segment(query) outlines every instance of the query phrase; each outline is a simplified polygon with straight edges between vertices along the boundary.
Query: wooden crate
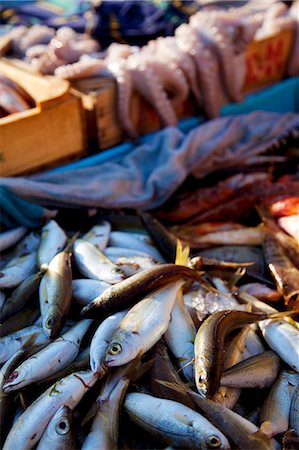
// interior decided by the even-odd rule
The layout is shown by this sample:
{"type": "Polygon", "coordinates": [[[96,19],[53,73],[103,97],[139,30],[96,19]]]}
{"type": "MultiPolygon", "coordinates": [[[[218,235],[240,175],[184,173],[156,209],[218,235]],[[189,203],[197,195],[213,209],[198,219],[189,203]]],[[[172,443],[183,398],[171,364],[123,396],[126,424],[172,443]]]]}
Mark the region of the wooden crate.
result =
{"type": "Polygon", "coordinates": [[[248,44],[245,55],[246,59],[246,77],[244,85],[244,92],[248,93],[279,81],[285,76],[287,63],[289,59],[293,44],[294,34],[294,30],[283,30],[278,34],[259,41],[254,41],[248,44]]]}
{"type": "Polygon", "coordinates": [[[71,94],[69,90],[69,82],[52,77],[38,75],[21,62],[2,58],[0,62],[0,72],[17,82],[33,97],[37,106],[26,111],[12,114],[0,119],[0,150],[1,154],[0,165],[0,176],[11,176],[35,172],[42,169],[52,167],[64,162],[76,159],[84,154],[86,137],[82,117],[83,112],[80,98],[71,94]]]}
{"type": "MultiPolygon", "coordinates": [[[[79,80],[72,83],[72,92],[76,95],[80,96],[84,108],[87,133],[90,139],[90,144],[95,142],[99,149],[106,149],[118,144],[127,138],[125,134],[122,130],[118,119],[117,104],[117,86],[116,81],[112,78],[97,77],[88,79],[79,80]]],[[[136,93],[132,95],[130,111],[132,123],[140,135],[160,129],[163,125],[157,113],[149,103],[142,97],[136,93]]],[[[175,108],[178,119],[190,117],[198,113],[198,109],[195,104],[194,100],[190,99],[175,108]]]]}

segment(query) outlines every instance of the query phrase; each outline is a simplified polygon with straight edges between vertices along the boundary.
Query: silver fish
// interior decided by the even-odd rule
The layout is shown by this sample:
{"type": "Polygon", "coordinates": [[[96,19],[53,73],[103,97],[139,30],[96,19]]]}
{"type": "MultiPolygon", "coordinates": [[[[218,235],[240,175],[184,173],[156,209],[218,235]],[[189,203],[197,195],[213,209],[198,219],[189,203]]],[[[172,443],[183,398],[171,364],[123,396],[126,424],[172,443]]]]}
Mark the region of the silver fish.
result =
{"type": "Polygon", "coordinates": [[[160,262],[164,262],[164,259],[155,247],[148,243],[148,237],[144,238],[144,235],[140,235],[136,233],[133,233],[121,231],[111,231],[109,239],[109,246],[122,247],[134,250],[139,250],[151,256],[156,260],[160,262]]]}
{"type": "Polygon", "coordinates": [[[124,273],[114,264],[95,246],[91,243],[85,240],[81,239],[77,239],[74,244],[74,255],[77,266],[83,275],[89,278],[107,282],[113,284],[117,283],[125,278],[124,273]]]}
{"type": "Polygon", "coordinates": [[[43,321],[43,327],[45,334],[51,338],[55,338],[61,329],[65,320],[71,304],[72,294],[72,279],[71,254],[67,251],[61,251],[51,261],[41,281],[39,291],[40,309],[43,321]]]}
{"type": "Polygon", "coordinates": [[[169,326],[164,336],[166,342],[170,350],[175,357],[181,370],[187,381],[194,383],[195,382],[194,373],[194,341],[196,333],[196,330],[191,317],[184,303],[182,290],[177,293],[177,298],[172,311],[169,326]]]}
{"type": "Polygon", "coordinates": [[[50,421],[39,442],[36,450],[75,450],[76,446],[75,447],[74,428],[72,422],[72,411],[70,407],[64,405],[59,408],[50,421]]]}
{"type": "Polygon", "coordinates": [[[263,389],[272,385],[277,378],[280,367],[280,359],[276,353],[272,351],[267,351],[242,361],[223,372],[221,380],[221,385],[225,386],[241,388],[256,388],[263,389]]]}
{"type": "Polygon", "coordinates": [[[95,245],[98,249],[102,251],[107,247],[111,230],[111,226],[110,222],[106,221],[104,221],[92,227],[90,231],[86,233],[83,237],[83,239],[88,241],[95,245]]]}
{"type": "Polygon", "coordinates": [[[50,341],[44,333],[40,326],[33,325],[17,331],[5,336],[0,339],[0,364],[4,363],[18,351],[29,347],[35,345],[41,345],[50,341]]]}
{"type": "Polygon", "coordinates": [[[1,270],[0,275],[0,288],[13,288],[17,286],[22,282],[28,277],[33,274],[36,269],[36,252],[30,253],[24,253],[14,258],[1,270]]]}
{"type": "Polygon", "coordinates": [[[151,296],[143,299],[131,308],[123,319],[113,334],[106,352],[105,360],[104,364],[108,367],[123,365],[134,359],[140,352],[144,353],[152,347],[162,336],[166,331],[169,325],[172,310],[178,293],[185,281],[180,280],[170,285],[162,288],[151,294],[151,296]]]}
{"type": "Polygon", "coordinates": [[[72,281],[72,296],[74,301],[79,304],[83,306],[88,304],[102,293],[105,289],[110,288],[111,284],[106,282],[97,280],[89,279],[77,279],[72,281]]]}
{"type": "Polygon", "coordinates": [[[66,244],[67,240],[67,236],[64,231],[57,223],[55,220],[51,220],[41,229],[41,241],[37,253],[37,260],[39,268],[47,267],[51,260],[63,249],[66,244]]]}
{"type": "Polygon", "coordinates": [[[280,320],[276,319],[277,320],[265,320],[259,323],[259,326],[262,332],[263,336],[270,348],[276,352],[281,358],[285,362],[291,367],[299,373],[299,333],[298,329],[289,323],[285,320],[281,319],[280,320]]]}
{"type": "Polygon", "coordinates": [[[117,313],[108,317],[100,324],[93,337],[91,342],[90,349],[90,366],[92,371],[99,376],[103,376],[107,370],[104,366],[104,362],[106,351],[112,336],[121,321],[125,316],[127,314],[127,310],[124,310],[117,313]]]}
{"type": "Polygon", "coordinates": [[[262,407],[260,417],[260,424],[261,422],[260,430],[265,434],[270,437],[274,436],[280,433],[287,431],[289,427],[289,418],[291,402],[293,394],[299,382],[299,374],[294,372],[290,372],[283,370],[280,374],[277,380],[273,386],[265,402],[262,407]]]}
{"type": "Polygon", "coordinates": [[[154,436],[160,437],[169,445],[181,448],[196,448],[207,449],[211,448],[228,449],[230,448],[229,442],[221,432],[205,418],[190,408],[184,405],[174,401],[155,397],[141,393],[129,393],[125,399],[125,408],[133,422],[139,425],[154,436]]]}
{"type": "Polygon", "coordinates": [[[9,433],[3,447],[3,450],[28,450],[34,447],[44,432],[48,424],[55,413],[62,405],[68,406],[72,409],[77,405],[83,396],[96,382],[96,378],[92,372],[76,372],[57,382],[49,388],[34,401],[24,412],[14,424],[9,433]]]}
{"type": "Polygon", "coordinates": [[[150,256],[136,256],[130,257],[124,256],[118,257],[110,256],[111,261],[115,263],[124,273],[128,277],[135,274],[154,266],[158,263],[150,256]]]}
{"type": "Polygon", "coordinates": [[[77,356],[79,352],[81,342],[85,334],[92,322],[91,320],[83,320],[73,327],[42,350],[27,359],[12,372],[3,387],[3,392],[8,392],[22,388],[36,381],[39,381],[68,366],[77,356]]]}
{"type": "Polygon", "coordinates": [[[14,245],[26,234],[27,230],[28,229],[22,226],[21,226],[5,232],[0,233],[0,250],[1,252],[9,248],[14,245]]]}

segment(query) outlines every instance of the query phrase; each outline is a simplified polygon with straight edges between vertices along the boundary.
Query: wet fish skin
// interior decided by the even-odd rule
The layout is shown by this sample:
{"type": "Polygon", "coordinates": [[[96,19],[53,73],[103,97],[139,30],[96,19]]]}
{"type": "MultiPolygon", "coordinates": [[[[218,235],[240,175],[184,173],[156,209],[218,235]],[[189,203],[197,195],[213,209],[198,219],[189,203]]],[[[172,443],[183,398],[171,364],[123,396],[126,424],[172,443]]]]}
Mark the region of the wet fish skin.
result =
{"type": "Polygon", "coordinates": [[[196,410],[196,406],[192,400],[184,390],[184,386],[180,377],[176,371],[168,355],[167,348],[162,338],[155,347],[155,355],[153,365],[150,372],[150,388],[151,392],[154,396],[176,401],[185,405],[192,409],[196,410]],[[174,385],[178,385],[182,387],[181,391],[172,389],[166,386],[164,382],[174,385]]]}
{"type": "Polygon", "coordinates": [[[188,394],[207,419],[217,427],[221,431],[231,438],[230,439],[237,447],[237,448],[249,450],[279,450],[280,448],[279,444],[274,440],[270,438],[260,431],[258,427],[248,420],[230,409],[211,400],[202,398],[203,397],[188,388],[188,394]]]}
{"type": "Polygon", "coordinates": [[[74,256],[76,264],[81,273],[88,278],[104,281],[111,284],[117,283],[123,280],[125,276],[121,270],[94,245],[90,242],[83,239],[77,239],[74,243],[74,256]]]}
{"type": "Polygon", "coordinates": [[[40,440],[37,447],[37,450],[75,450],[76,448],[75,442],[74,429],[72,421],[72,410],[68,406],[62,405],[53,416],[49,423],[40,440]]]}
{"type": "Polygon", "coordinates": [[[221,379],[221,385],[225,386],[241,388],[256,388],[263,389],[271,386],[276,379],[280,368],[280,358],[274,351],[267,351],[265,352],[244,360],[235,365],[229,369],[223,372],[221,379]]]}
{"type": "Polygon", "coordinates": [[[203,397],[212,398],[219,386],[221,376],[223,368],[223,351],[225,339],[229,332],[246,325],[265,319],[269,315],[261,313],[260,314],[241,311],[230,310],[217,312],[209,316],[203,323],[197,332],[195,340],[195,378],[197,389],[203,397]]]}
{"type": "Polygon", "coordinates": [[[111,231],[109,239],[109,245],[117,247],[123,247],[134,250],[139,250],[149,255],[155,259],[155,260],[160,262],[164,262],[163,258],[156,248],[150,244],[146,242],[146,241],[141,234],[141,238],[135,233],[126,232],[122,231],[111,231]]]}
{"type": "Polygon", "coordinates": [[[72,297],[75,302],[83,306],[88,304],[101,294],[104,290],[109,288],[112,285],[103,281],[88,279],[77,279],[72,281],[72,297]]]}
{"type": "Polygon", "coordinates": [[[133,256],[129,257],[125,256],[120,257],[111,257],[110,259],[125,273],[126,277],[128,277],[147,269],[152,267],[158,263],[150,256],[133,256]]]}
{"type": "Polygon", "coordinates": [[[1,270],[0,275],[0,288],[13,288],[17,286],[22,282],[28,277],[33,274],[36,269],[36,251],[31,253],[24,253],[14,258],[1,270]]]}
{"type": "Polygon", "coordinates": [[[58,224],[55,220],[51,220],[41,229],[41,241],[37,253],[37,261],[40,268],[48,266],[51,261],[65,246],[67,242],[67,236],[62,228],[58,224]]]}
{"type": "Polygon", "coordinates": [[[214,448],[225,449],[229,449],[230,446],[225,436],[214,426],[206,419],[198,413],[184,405],[174,401],[155,397],[137,392],[128,394],[125,399],[125,408],[131,419],[132,420],[154,436],[159,436],[169,445],[182,448],[211,448],[214,442],[214,448]]]}
{"type": "Polygon", "coordinates": [[[53,414],[63,405],[68,406],[72,409],[76,406],[83,396],[93,385],[96,381],[96,377],[90,372],[76,372],[57,382],[49,388],[34,401],[25,411],[14,424],[9,433],[3,446],[3,450],[29,450],[37,443],[45,430],[53,414]]]}
{"type": "MultiPolygon", "coordinates": [[[[224,370],[228,369],[244,359],[245,349],[245,345],[246,339],[249,333],[250,327],[245,325],[231,341],[225,353],[224,360],[223,368],[224,370]]],[[[241,389],[237,388],[228,387],[220,385],[213,397],[213,401],[214,401],[230,409],[235,405],[241,393],[241,389]]]]}
{"type": "Polygon", "coordinates": [[[95,245],[98,249],[102,251],[107,247],[111,230],[111,223],[105,220],[100,223],[93,226],[83,237],[83,239],[88,241],[95,245]]]}
{"type": "Polygon", "coordinates": [[[113,315],[109,316],[100,324],[95,333],[92,339],[90,347],[90,366],[92,371],[100,377],[104,376],[107,370],[104,364],[105,355],[110,341],[115,330],[118,326],[120,322],[125,316],[127,314],[127,310],[117,312],[113,315]]]}
{"type": "Polygon", "coordinates": [[[128,364],[118,368],[109,374],[101,390],[101,392],[97,400],[98,410],[93,422],[90,433],[87,436],[82,446],[82,450],[91,450],[97,448],[100,442],[101,444],[101,449],[114,449],[118,448],[119,418],[125,394],[137,368],[140,361],[140,357],[138,357],[128,364]]]}
{"type": "Polygon", "coordinates": [[[290,408],[293,394],[299,382],[299,373],[283,370],[278,377],[278,378],[272,387],[265,402],[262,407],[260,417],[260,430],[265,434],[271,437],[284,432],[288,430],[289,426],[289,420],[290,408]]]}
{"type": "Polygon", "coordinates": [[[68,366],[77,356],[79,352],[82,339],[90,326],[92,321],[90,320],[85,320],[80,322],[55,340],[51,342],[48,346],[24,361],[21,365],[17,366],[11,374],[10,374],[3,387],[3,392],[8,392],[22,388],[36,381],[39,381],[68,366]]]}
{"type": "Polygon", "coordinates": [[[196,330],[191,317],[184,303],[182,290],[179,290],[176,301],[172,310],[170,323],[164,337],[169,349],[175,357],[182,373],[189,382],[194,383],[194,341],[196,333],[196,330]]]}
{"type": "Polygon", "coordinates": [[[11,247],[17,243],[26,233],[28,229],[22,226],[21,226],[5,232],[0,233],[0,250],[1,252],[11,247]]]}
{"type": "Polygon", "coordinates": [[[13,404],[14,396],[3,392],[3,386],[6,379],[14,368],[22,359],[24,355],[24,351],[20,350],[11,356],[11,357],[2,367],[0,371],[0,431],[1,429],[0,438],[1,447],[9,431],[13,418],[13,404]]]}
{"type": "Polygon", "coordinates": [[[72,294],[72,278],[71,255],[70,251],[61,251],[51,261],[41,281],[39,290],[40,308],[42,319],[43,328],[46,335],[51,339],[57,337],[64,323],[71,304],[72,294]]]}
{"type": "Polygon", "coordinates": [[[299,331],[292,325],[285,320],[281,319],[277,319],[273,320],[269,319],[261,322],[259,326],[262,332],[263,336],[270,348],[278,354],[282,360],[299,373],[299,331]]]}
{"type": "Polygon", "coordinates": [[[0,324],[0,337],[5,337],[5,336],[23,328],[32,325],[39,315],[39,311],[28,307],[20,311],[16,314],[8,319],[4,322],[0,324]]]}
{"type": "Polygon", "coordinates": [[[148,350],[160,339],[167,329],[171,318],[171,314],[177,294],[184,283],[184,280],[177,280],[174,284],[161,288],[132,307],[121,321],[118,327],[114,332],[107,348],[104,363],[107,367],[119,366],[128,363],[137,356],[140,352],[144,353],[148,350]]]}
{"type": "Polygon", "coordinates": [[[50,341],[45,335],[41,327],[36,325],[33,325],[19,330],[0,338],[0,364],[4,363],[18,351],[25,349],[31,346],[37,345],[41,345],[50,341]]]}
{"type": "Polygon", "coordinates": [[[105,291],[91,303],[82,309],[81,313],[83,317],[99,316],[99,314],[104,317],[131,306],[139,300],[151,292],[171,282],[174,282],[180,278],[191,279],[201,282],[202,278],[196,271],[184,266],[173,264],[165,264],[147,269],[120,282],[105,291]]]}
{"type": "Polygon", "coordinates": [[[38,288],[39,284],[44,272],[40,271],[41,272],[35,273],[18,285],[11,294],[6,300],[1,310],[1,321],[6,320],[21,310],[27,303],[38,288]]]}

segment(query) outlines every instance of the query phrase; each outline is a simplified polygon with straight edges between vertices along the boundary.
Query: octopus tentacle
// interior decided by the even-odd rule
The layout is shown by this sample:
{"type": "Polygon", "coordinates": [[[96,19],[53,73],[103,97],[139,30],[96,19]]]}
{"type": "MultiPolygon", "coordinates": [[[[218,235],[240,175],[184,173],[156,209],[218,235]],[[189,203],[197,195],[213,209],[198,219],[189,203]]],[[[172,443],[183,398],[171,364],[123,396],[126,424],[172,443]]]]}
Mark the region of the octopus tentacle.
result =
{"type": "Polygon", "coordinates": [[[86,77],[90,77],[100,75],[107,75],[107,67],[106,63],[102,60],[97,59],[88,57],[87,59],[86,57],[81,59],[77,62],[72,64],[67,64],[56,68],[54,74],[59,77],[71,80],[72,79],[77,79],[86,77]]]}

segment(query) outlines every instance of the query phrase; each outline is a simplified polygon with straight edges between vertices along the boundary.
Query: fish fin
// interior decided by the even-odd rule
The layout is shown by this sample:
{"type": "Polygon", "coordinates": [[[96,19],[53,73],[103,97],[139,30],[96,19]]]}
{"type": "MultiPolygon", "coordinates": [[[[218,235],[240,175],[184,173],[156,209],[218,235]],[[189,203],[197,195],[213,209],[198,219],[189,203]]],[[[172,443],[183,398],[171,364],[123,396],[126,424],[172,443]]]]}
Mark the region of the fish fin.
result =
{"type": "Polygon", "coordinates": [[[179,265],[188,266],[188,260],[190,252],[190,248],[189,246],[185,246],[185,248],[179,239],[177,240],[176,255],[175,264],[179,265]]]}
{"type": "Polygon", "coordinates": [[[255,439],[270,440],[268,439],[272,437],[271,423],[268,421],[266,421],[261,424],[260,429],[251,435],[252,438],[255,439]]]}
{"type": "Polygon", "coordinates": [[[72,253],[73,246],[75,241],[78,237],[79,236],[81,231],[80,230],[74,234],[71,238],[69,238],[67,243],[66,246],[63,251],[68,253],[72,253]]]}
{"type": "Polygon", "coordinates": [[[297,314],[297,312],[293,310],[288,310],[290,311],[285,311],[273,313],[269,314],[268,318],[271,319],[278,319],[290,316],[296,314],[297,314]]]}

